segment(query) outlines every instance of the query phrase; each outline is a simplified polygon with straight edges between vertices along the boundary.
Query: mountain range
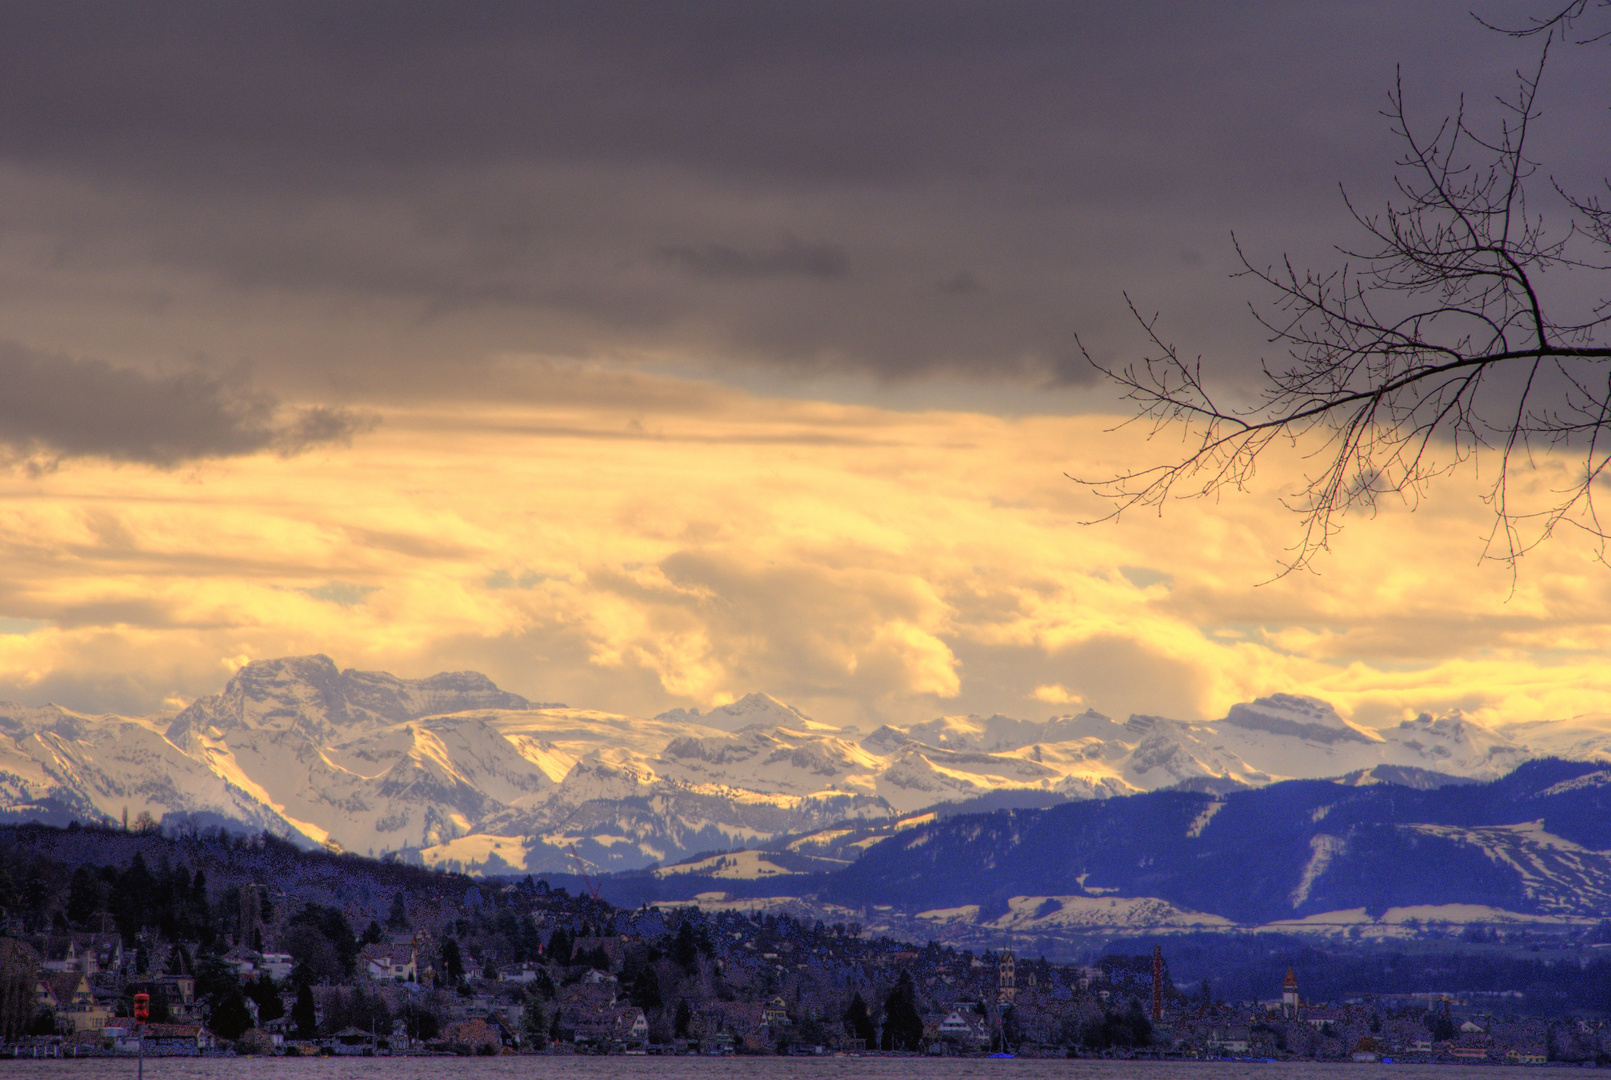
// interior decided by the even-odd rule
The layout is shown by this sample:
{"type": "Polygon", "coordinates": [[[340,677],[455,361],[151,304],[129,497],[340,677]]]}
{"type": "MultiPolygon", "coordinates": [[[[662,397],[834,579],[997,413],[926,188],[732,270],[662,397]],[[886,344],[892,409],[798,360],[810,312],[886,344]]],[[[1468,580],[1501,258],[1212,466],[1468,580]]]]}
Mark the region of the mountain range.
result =
{"type": "Polygon", "coordinates": [[[1583,950],[1611,942],[1611,763],[1542,759],[1525,763],[1497,780],[1441,783],[1388,766],[1325,780],[1289,780],[1221,795],[1169,788],[1115,799],[1068,801],[1038,809],[991,810],[964,804],[881,823],[849,823],[761,846],[613,876],[603,883],[613,901],[629,905],[661,904],[777,911],[829,923],[854,921],[871,934],[985,949],[1009,938],[1025,951],[1075,957],[1119,938],[1246,935],[1275,944],[1294,935],[1356,943],[1421,941],[1413,949],[1459,949],[1458,941],[1510,941],[1515,948],[1583,950]]]}
{"type": "Polygon", "coordinates": [[[1282,694],[1235,706],[1218,722],[1189,722],[1139,715],[1120,722],[1091,711],[1039,720],[955,715],[869,733],[823,724],[763,693],[706,711],[677,709],[649,719],[526,700],[469,671],[415,680],[340,668],[326,656],[257,661],[239,669],[219,694],[202,697],[174,716],[88,716],[54,706],[0,705],[0,820],[117,820],[125,813],[272,832],[301,841],[491,874],[571,868],[573,851],[590,869],[625,870],[675,863],[701,853],[767,845],[780,838],[856,834],[830,851],[796,844],[794,858],[840,866],[898,825],[935,808],[1041,806],[1163,790],[1212,798],[1297,778],[1341,777],[1425,789],[1502,777],[1536,756],[1611,761],[1611,723],[1595,716],[1559,723],[1488,727],[1465,715],[1422,716],[1382,731],[1354,725],[1318,700],[1282,694]]]}

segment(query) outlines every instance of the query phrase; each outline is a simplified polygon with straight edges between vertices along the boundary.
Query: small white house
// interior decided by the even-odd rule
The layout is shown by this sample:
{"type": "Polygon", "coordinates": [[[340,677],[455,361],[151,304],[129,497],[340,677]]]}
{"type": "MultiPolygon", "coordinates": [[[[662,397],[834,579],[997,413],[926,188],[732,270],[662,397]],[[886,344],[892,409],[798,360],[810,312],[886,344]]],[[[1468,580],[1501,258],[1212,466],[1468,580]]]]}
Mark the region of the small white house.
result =
{"type": "Polygon", "coordinates": [[[266,971],[277,983],[288,979],[293,969],[293,963],[291,955],[287,953],[266,953],[262,954],[262,960],[259,966],[260,970],[266,971]]]}

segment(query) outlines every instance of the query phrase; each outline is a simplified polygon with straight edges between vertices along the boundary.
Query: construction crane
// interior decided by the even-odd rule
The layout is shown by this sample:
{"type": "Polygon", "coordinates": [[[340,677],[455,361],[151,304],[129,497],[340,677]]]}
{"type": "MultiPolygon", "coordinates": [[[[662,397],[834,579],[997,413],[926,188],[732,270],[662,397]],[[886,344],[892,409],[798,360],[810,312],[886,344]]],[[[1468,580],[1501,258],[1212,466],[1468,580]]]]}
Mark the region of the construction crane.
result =
{"type": "Polygon", "coordinates": [[[580,876],[587,887],[593,900],[597,901],[601,900],[599,883],[588,875],[586,865],[576,850],[574,843],[568,845],[570,855],[575,862],[580,876]]]}

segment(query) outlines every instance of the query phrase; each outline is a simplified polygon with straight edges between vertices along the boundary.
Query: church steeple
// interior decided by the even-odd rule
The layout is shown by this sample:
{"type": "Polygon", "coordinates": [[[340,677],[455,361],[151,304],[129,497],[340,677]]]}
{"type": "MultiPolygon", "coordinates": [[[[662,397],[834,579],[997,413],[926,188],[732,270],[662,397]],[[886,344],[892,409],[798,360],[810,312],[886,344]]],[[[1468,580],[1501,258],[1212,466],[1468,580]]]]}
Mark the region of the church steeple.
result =
{"type": "Polygon", "coordinates": [[[1289,966],[1282,987],[1282,1012],[1284,1016],[1293,1017],[1297,1015],[1300,1004],[1298,984],[1293,967],[1289,966]]]}
{"type": "Polygon", "coordinates": [[[998,961],[998,1004],[1011,1005],[1015,1002],[1016,991],[1015,978],[1015,956],[1011,949],[1010,939],[1001,952],[998,961]]]}

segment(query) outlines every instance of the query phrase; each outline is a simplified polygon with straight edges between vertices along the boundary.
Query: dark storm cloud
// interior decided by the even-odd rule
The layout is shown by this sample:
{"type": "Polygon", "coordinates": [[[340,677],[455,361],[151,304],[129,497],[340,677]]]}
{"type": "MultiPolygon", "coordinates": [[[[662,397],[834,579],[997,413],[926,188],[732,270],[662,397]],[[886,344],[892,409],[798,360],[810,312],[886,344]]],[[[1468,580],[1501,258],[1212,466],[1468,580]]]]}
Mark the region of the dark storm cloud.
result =
{"type": "Polygon", "coordinates": [[[849,259],[843,249],[833,245],[808,245],[788,235],[778,247],[761,250],[739,250],[723,245],[711,245],[700,248],[685,246],[667,246],[660,249],[659,255],[699,277],[718,279],[754,279],[791,276],[827,280],[842,279],[849,273],[849,259]]]}
{"type": "Polygon", "coordinates": [[[283,420],[275,398],[240,383],[195,371],[155,376],[101,361],[44,354],[10,342],[0,342],[0,446],[38,465],[69,457],[90,457],[172,466],[196,459],[236,456],[272,450],[291,455],[323,443],[344,442],[365,425],[361,417],[330,407],[313,407],[283,420]]]}
{"type": "MultiPolygon", "coordinates": [[[[1246,286],[1225,282],[1232,227],[1265,254],[1328,252],[1343,222],[1336,183],[1366,196],[1386,191],[1393,148],[1378,115],[1397,60],[1433,111],[1490,91],[1524,56],[1451,5],[907,3],[13,4],[0,9],[0,226],[31,247],[58,296],[107,264],[149,267],[163,294],[202,295],[216,313],[267,292],[305,301],[281,319],[373,333],[366,351],[332,347],[265,362],[266,378],[295,368],[350,388],[463,386],[466,357],[515,350],[557,356],[660,355],[785,371],[849,371],[897,379],[941,370],[1038,385],[1087,382],[1072,346],[1075,331],[1100,350],[1122,348],[1126,286],[1216,343],[1257,344],[1243,313],[1246,286]],[[407,329],[419,319],[437,321],[429,339],[407,329]]],[[[1549,107],[1573,122],[1573,56],[1549,107]]]]}

